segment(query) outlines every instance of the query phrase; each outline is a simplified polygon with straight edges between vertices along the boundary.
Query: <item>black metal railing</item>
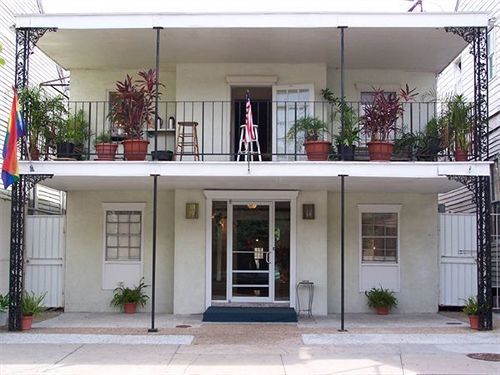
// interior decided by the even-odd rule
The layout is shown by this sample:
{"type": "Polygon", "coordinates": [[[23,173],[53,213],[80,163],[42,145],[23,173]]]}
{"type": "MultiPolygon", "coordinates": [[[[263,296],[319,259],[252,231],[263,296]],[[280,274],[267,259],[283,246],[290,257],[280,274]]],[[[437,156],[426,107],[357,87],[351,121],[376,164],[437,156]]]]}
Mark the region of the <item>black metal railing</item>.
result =
{"type": "MultiPolygon", "coordinates": [[[[148,160],[152,160],[152,151],[167,152],[179,161],[180,155],[177,139],[181,122],[196,122],[199,161],[237,161],[240,154],[241,125],[245,123],[245,101],[160,101],[159,106],[159,119],[156,129],[153,123],[144,128],[143,138],[149,140],[148,160]]],[[[329,160],[340,160],[335,143],[339,141],[341,125],[340,108],[324,101],[306,102],[300,101],[294,102],[252,100],[253,122],[258,125],[258,136],[262,160],[306,160],[303,144],[304,138],[302,132],[294,132],[294,124],[303,117],[315,117],[326,123],[326,129],[319,132],[319,137],[333,142],[329,160]]],[[[450,158],[449,133],[444,121],[437,121],[443,115],[447,104],[438,102],[409,102],[403,104],[404,110],[403,115],[397,122],[396,131],[391,133],[390,138],[395,144],[393,160],[441,160],[450,158]]],[[[113,124],[109,118],[110,104],[105,101],[70,101],[68,105],[68,116],[77,118],[79,114],[83,121],[73,121],[72,126],[85,128],[68,133],[75,135],[67,140],[76,144],[73,157],[80,160],[95,160],[97,155],[94,145],[97,136],[104,132],[111,132],[112,141],[119,144],[116,156],[118,160],[123,158],[123,149],[120,144],[125,138],[124,130],[117,124],[113,124]]],[[[355,129],[359,129],[359,138],[354,141],[356,148],[355,160],[368,160],[366,145],[371,140],[360,125],[360,117],[364,115],[365,102],[345,102],[354,111],[352,121],[355,129]]],[[[39,154],[31,157],[42,160],[50,160],[58,157],[57,153],[55,128],[50,137],[40,137],[38,147],[39,154]]],[[[190,146],[185,146],[182,160],[194,160],[190,146]]]]}

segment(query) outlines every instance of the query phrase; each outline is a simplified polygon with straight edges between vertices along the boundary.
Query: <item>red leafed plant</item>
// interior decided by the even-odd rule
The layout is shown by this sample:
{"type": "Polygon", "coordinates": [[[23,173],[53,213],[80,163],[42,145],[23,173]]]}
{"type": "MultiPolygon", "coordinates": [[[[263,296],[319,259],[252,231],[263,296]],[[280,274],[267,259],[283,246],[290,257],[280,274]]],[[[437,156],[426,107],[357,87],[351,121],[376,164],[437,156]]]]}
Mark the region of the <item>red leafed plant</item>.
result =
{"type": "MultiPolygon", "coordinates": [[[[156,72],[152,69],[137,72],[140,78],[135,80],[129,75],[122,81],[117,81],[116,86],[116,99],[110,110],[109,116],[112,122],[123,129],[126,136],[130,139],[139,139],[142,137],[143,129],[153,122],[154,114],[154,104],[156,93],[156,83],[157,81],[156,72]]],[[[161,96],[160,91],[157,96],[161,96]]]]}
{"type": "Polygon", "coordinates": [[[379,89],[374,89],[374,98],[373,102],[365,106],[364,111],[364,115],[359,119],[365,133],[370,137],[372,141],[388,141],[390,138],[390,134],[396,131],[397,120],[402,117],[404,112],[403,103],[413,100],[418,94],[415,88],[410,90],[407,84],[404,90],[402,88],[398,94],[385,94],[383,90],[379,89]]]}

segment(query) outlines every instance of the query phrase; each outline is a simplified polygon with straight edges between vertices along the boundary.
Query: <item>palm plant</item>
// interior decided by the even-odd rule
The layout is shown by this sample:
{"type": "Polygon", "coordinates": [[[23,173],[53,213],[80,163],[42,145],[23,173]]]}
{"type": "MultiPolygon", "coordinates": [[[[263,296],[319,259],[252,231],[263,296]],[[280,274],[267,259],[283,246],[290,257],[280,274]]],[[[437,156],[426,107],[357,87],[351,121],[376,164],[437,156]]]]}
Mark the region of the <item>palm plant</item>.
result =
{"type": "Polygon", "coordinates": [[[471,111],[471,104],[466,102],[464,95],[454,95],[447,104],[447,109],[446,116],[452,143],[454,144],[455,150],[461,150],[465,151],[469,149],[472,130],[471,111]]]}
{"type": "Polygon", "coordinates": [[[314,141],[318,141],[322,139],[324,135],[329,133],[328,125],[323,121],[315,117],[308,116],[298,119],[288,132],[287,137],[290,139],[296,139],[294,138],[303,139],[307,142],[314,141]]]}

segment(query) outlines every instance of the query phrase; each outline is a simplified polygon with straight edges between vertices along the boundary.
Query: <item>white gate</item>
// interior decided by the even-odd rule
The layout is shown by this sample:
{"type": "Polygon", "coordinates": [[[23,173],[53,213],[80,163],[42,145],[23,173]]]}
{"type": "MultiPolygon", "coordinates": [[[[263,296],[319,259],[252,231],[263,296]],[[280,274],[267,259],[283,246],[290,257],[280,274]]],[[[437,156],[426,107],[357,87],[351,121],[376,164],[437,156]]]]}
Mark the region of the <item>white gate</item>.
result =
{"type": "Polygon", "coordinates": [[[440,220],[439,225],[440,274],[440,292],[439,305],[446,306],[464,306],[464,300],[471,296],[477,295],[477,274],[476,259],[477,249],[476,214],[455,214],[441,213],[439,216],[440,220]]]}
{"type": "Polygon", "coordinates": [[[25,290],[38,294],[47,292],[44,302],[45,307],[63,307],[64,257],[65,250],[64,231],[64,216],[60,215],[33,215],[26,218],[26,271],[25,290]]]}

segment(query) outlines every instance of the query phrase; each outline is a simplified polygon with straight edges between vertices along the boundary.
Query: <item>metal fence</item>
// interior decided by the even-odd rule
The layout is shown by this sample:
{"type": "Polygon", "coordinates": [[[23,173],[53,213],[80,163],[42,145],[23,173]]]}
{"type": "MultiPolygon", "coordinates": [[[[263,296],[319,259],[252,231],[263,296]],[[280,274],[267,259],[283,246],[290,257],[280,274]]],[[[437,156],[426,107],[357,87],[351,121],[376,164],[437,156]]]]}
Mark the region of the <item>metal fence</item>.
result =
{"type": "MultiPolygon", "coordinates": [[[[245,121],[245,101],[160,101],[159,106],[159,119],[156,132],[153,122],[144,128],[143,137],[149,141],[149,152],[156,150],[176,152],[178,134],[181,122],[196,122],[200,160],[236,160],[238,155],[241,126],[245,121]]],[[[261,151],[264,160],[305,160],[303,133],[293,131],[294,124],[303,117],[315,117],[327,123],[327,130],[319,135],[325,139],[333,141],[330,159],[334,160],[338,157],[334,138],[340,134],[340,114],[338,108],[325,101],[305,102],[252,101],[253,121],[258,125],[259,141],[261,151]]],[[[435,160],[439,158],[449,158],[444,142],[447,135],[447,129],[440,128],[439,139],[433,141],[438,149],[416,151],[416,146],[426,135],[430,122],[438,116],[444,107],[441,102],[409,102],[404,104],[403,116],[398,120],[395,131],[390,137],[395,143],[394,160],[435,160]]],[[[119,124],[113,124],[109,118],[110,103],[106,101],[73,101],[68,103],[68,114],[75,116],[81,114],[85,124],[83,140],[75,140],[77,144],[78,159],[93,160],[96,156],[94,145],[96,137],[103,132],[110,131],[113,142],[119,143],[126,137],[119,124]]],[[[360,160],[367,159],[366,143],[370,140],[362,129],[359,121],[367,103],[347,101],[346,105],[353,109],[354,127],[360,129],[359,138],[355,143],[358,149],[357,154],[360,160]]],[[[57,152],[54,142],[41,138],[39,147],[41,161],[57,157],[57,152]]],[[[117,158],[123,157],[123,150],[119,146],[117,158]]]]}

